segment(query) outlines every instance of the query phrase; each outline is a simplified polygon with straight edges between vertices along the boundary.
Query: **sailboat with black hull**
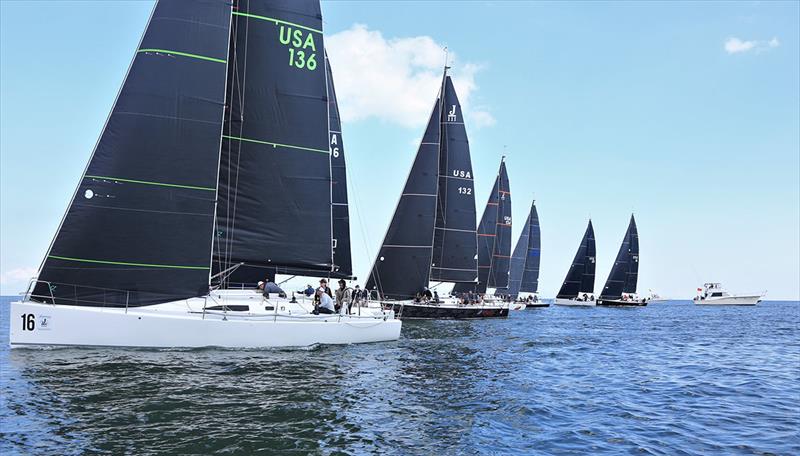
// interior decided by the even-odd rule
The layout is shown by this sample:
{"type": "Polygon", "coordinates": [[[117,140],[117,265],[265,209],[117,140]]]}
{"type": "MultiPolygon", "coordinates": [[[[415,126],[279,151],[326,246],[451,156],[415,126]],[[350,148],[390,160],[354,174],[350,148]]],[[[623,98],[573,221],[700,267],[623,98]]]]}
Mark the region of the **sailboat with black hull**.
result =
{"type": "Polygon", "coordinates": [[[540,268],[541,240],[541,233],[538,212],[534,201],[533,201],[528,215],[513,253],[510,264],[509,283],[507,289],[497,292],[505,294],[520,305],[526,308],[549,307],[548,303],[541,301],[538,296],[538,281],[540,268]]]}
{"type": "Polygon", "coordinates": [[[472,168],[468,140],[461,109],[452,81],[445,68],[440,90],[396,209],[366,283],[366,289],[379,299],[384,308],[394,310],[400,318],[440,319],[445,318],[475,318],[507,316],[509,307],[500,303],[484,303],[481,299],[457,298],[453,296],[440,297],[428,290],[429,282],[478,282],[478,250],[472,168]]]}
{"type": "Polygon", "coordinates": [[[592,222],[590,220],[566,277],[554,301],[555,305],[570,306],[595,306],[594,286],[595,282],[596,254],[596,247],[592,222]]]}
{"type": "Polygon", "coordinates": [[[639,244],[638,233],[634,217],[631,214],[630,222],[613,266],[606,283],[596,304],[600,306],[647,306],[647,299],[639,299],[636,292],[638,277],[639,253],[639,244]]]}
{"type": "Polygon", "coordinates": [[[452,293],[456,296],[462,296],[471,292],[482,296],[486,299],[490,299],[487,294],[488,288],[503,289],[508,286],[508,278],[511,255],[511,235],[512,219],[510,186],[504,157],[502,158],[499,170],[488,201],[477,230],[478,255],[478,282],[460,282],[455,284],[452,293]]]}
{"type": "Polygon", "coordinates": [[[402,325],[391,312],[373,308],[359,315],[315,314],[312,301],[276,296],[254,289],[230,289],[230,274],[241,267],[311,271],[322,277],[340,272],[350,255],[348,242],[336,244],[337,226],[332,185],[336,187],[336,155],[331,148],[336,127],[331,125],[332,81],[324,54],[320,2],[295,0],[213,2],[160,0],[155,4],[151,18],[96,147],[38,273],[20,302],[11,303],[11,346],[58,345],[160,347],[284,347],[397,340],[402,325]]]}

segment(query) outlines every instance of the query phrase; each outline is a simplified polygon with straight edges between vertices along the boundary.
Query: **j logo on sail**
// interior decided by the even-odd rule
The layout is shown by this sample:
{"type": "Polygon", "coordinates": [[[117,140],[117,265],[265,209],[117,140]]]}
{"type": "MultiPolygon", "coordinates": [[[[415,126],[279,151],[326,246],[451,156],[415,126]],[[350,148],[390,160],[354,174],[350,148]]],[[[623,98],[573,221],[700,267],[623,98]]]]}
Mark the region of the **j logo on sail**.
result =
{"type": "Polygon", "coordinates": [[[456,105],[452,105],[451,111],[448,114],[448,121],[454,122],[457,120],[456,111],[456,105]]]}

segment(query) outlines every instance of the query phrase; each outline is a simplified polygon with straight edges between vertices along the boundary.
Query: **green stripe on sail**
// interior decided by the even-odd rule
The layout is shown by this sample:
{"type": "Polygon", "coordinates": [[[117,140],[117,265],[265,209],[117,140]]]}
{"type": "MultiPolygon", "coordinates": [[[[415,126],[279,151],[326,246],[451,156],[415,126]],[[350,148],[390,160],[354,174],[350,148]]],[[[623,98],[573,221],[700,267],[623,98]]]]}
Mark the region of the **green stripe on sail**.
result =
{"type": "Polygon", "coordinates": [[[290,25],[294,27],[322,34],[322,30],[320,30],[287,21],[274,18],[256,15],[247,13],[233,11],[232,15],[240,16],[257,19],[273,22],[277,25],[282,24],[290,25]]]}
{"type": "Polygon", "coordinates": [[[232,136],[222,135],[222,137],[227,139],[255,143],[259,144],[270,145],[274,147],[283,147],[315,152],[329,154],[329,150],[321,149],[310,148],[301,146],[290,145],[258,140],[232,136]]]}
{"type": "Polygon", "coordinates": [[[212,191],[216,191],[216,189],[207,187],[194,186],[175,184],[146,181],[129,179],[114,177],[104,176],[86,175],[85,178],[103,179],[112,180],[129,183],[134,183],[139,184],[160,186],[177,188],[181,188],[197,190],[212,191]]]}
{"type": "Polygon", "coordinates": [[[67,257],[52,255],[47,255],[50,258],[62,260],[98,264],[105,264],[114,265],[131,266],[157,268],[182,269],[203,270],[211,269],[207,266],[196,266],[174,265],[152,264],[140,263],[124,262],[100,260],[67,257]]]}
{"type": "Polygon", "coordinates": [[[226,60],[194,54],[177,51],[161,49],[141,49],[137,51],[138,53],[147,52],[155,52],[187,57],[202,60],[215,62],[222,63],[227,63],[226,60]]]}

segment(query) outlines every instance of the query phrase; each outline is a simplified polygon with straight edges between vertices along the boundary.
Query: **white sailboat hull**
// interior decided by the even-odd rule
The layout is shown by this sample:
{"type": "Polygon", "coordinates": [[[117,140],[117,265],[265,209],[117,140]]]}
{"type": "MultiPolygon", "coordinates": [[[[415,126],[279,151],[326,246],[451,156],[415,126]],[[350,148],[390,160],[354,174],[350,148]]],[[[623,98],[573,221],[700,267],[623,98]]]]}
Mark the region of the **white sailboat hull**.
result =
{"type": "Polygon", "coordinates": [[[556,305],[565,306],[588,307],[592,307],[596,306],[595,301],[579,301],[575,299],[571,299],[555,298],[553,303],[556,305]]]}
{"type": "Polygon", "coordinates": [[[759,303],[762,299],[762,295],[737,295],[735,296],[709,297],[702,299],[695,298],[693,302],[697,305],[742,305],[753,306],[759,303]]]}
{"type": "Polygon", "coordinates": [[[256,293],[250,293],[259,299],[240,296],[223,300],[228,306],[250,301],[250,310],[243,312],[202,310],[207,301],[209,307],[220,302],[206,298],[196,298],[153,306],[130,308],[110,308],[52,305],[28,301],[11,303],[10,316],[10,345],[14,347],[35,346],[99,346],[164,348],[177,347],[205,347],[254,348],[305,347],[317,344],[349,344],[398,340],[402,323],[395,318],[392,312],[363,308],[362,315],[313,315],[307,310],[312,309],[310,302],[293,304],[285,299],[265,301],[256,293]],[[270,307],[277,310],[267,311],[270,307]]]}

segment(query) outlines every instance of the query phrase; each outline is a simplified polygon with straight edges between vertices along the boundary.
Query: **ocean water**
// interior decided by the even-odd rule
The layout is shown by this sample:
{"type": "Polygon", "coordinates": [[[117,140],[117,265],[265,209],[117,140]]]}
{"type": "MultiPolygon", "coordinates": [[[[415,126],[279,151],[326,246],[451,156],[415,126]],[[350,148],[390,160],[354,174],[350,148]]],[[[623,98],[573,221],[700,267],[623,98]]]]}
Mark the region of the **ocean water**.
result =
{"type": "Polygon", "coordinates": [[[0,300],[0,454],[363,454],[463,455],[468,454],[699,454],[800,454],[800,302],[766,302],[756,307],[701,307],[679,301],[633,309],[556,307],[516,312],[503,320],[405,322],[401,340],[393,343],[322,347],[303,350],[165,350],[70,348],[8,350],[8,297],[0,300]]]}

